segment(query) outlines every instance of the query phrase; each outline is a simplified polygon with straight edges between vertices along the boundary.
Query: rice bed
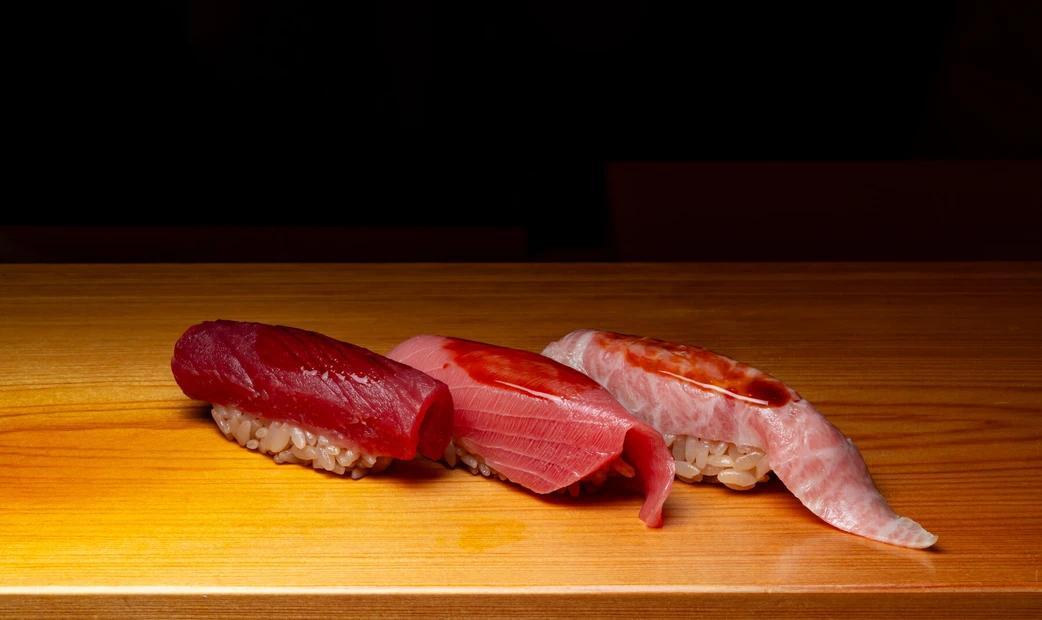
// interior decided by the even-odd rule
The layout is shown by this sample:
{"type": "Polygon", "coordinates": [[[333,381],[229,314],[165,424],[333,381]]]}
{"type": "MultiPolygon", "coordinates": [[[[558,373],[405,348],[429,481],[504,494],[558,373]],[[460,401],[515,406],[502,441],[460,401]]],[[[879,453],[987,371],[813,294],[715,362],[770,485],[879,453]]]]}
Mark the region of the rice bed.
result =
{"type": "Polygon", "coordinates": [[[377,473],[386,469],[393,459],[389,457],[367,454],[357,446],[346,446],[341,442],[335,442],[325,435],[312,432],[301,427],[285,421],[273,421],[229,407],[213,404],[212,417],[223,434],[248,449],[271,455],[276,463],[296,463],[340,475],[347,475],[357,480],[371,473],[377,473]]]}
{"type": "Polygon", "coordinates": [[[673,455],[675,461],[677,478],[687,483],[704,482],[717,482],[735,490],[750,490],[758,483],[768,481],[770,468],[769,458],[763,449],[752,446],[742,446],[723,441],[714,441],[688,435],[675,435],[665,434],[664,438],[673,455]]]}

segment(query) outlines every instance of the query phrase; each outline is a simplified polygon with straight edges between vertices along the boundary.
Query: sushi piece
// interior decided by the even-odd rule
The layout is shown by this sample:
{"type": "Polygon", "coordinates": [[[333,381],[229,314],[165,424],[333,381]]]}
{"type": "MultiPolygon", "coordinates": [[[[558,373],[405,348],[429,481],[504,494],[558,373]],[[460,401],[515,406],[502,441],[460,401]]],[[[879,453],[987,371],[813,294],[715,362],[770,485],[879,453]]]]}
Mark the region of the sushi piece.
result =
{"type": "Polygon", "coordinates": [[[931,547],[938,538],[910,519],[897,515],[878,491],[856,446],[808,402],[779,380],[746,365],[698,347],[601,331],[577,330],[546,347],[543,354],[590,376],[615,396],[624,407],[663,433],[672,448],[678,479],[689,482],[714,480],[738,491],[751,488],[772,470],[792,493],[817,516],[841,530],[894,545],[917,548],[931,547]]]}
{"type": "Polygon", "coordinates": [[[474,472],[511,481],[540,494],[566,492],[576,496],[584,488],[591,491],[613,475],[639,478],[646,498],[639,516],[648,526],[657,527],[662,524],[662,506],[670,491],[674,473],[673,461],[660,434],[628,413],[602,388],[583,374],[535,353],[453,338],[421,335],[401,343],[387,355],[434,376],[449,385],[455,405],[453,443],[444,455],[450,467],[460,461],[474,472]]]}
{"type": "Polygon", "coordinates": [[[212,416],[223,434],[243,446],[272,456],[277,463],[298,463],[357,479],[386,468],[393,459],[411,460],[418,452],[431,458],[440,458],[451,438],[452,400],[446,385],[421,372],[360,347],[313,332],[289,327],[220,320],[191,326],[176,343],[171,366],[175,380],[188,397],[213,403],[212,416]]]}

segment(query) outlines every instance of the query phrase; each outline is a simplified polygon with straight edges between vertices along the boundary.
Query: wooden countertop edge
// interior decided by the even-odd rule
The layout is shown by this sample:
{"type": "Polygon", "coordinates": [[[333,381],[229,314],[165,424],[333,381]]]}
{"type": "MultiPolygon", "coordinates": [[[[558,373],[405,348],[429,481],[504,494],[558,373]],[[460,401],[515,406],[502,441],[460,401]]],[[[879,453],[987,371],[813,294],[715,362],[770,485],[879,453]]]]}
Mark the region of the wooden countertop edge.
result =
{"type": "Polygon", "coordinates": [[[318,614],[328,615],[416,617],[573,617],[578,616],[615,617],[676,617],[676,613],[726,613],[730,617],[770,614],[772,618],[821,618],[842,615],[890,616],[909,613],[924,618],[986,618],[999,613],[1005,618],[1038,617],[1042,609],[1042,591],[1037,588],[881,589],[737,588],[630,586],[555,587],[513,587],[509,588],[455,587],[380,588],[360,587],[297,588],[229,587],[111,587],[33,587],[0,589],[0,618],[71,618],[104,616],[143,617],[239,618],[257,616],[288,618],[314,618],[318,614]]]}

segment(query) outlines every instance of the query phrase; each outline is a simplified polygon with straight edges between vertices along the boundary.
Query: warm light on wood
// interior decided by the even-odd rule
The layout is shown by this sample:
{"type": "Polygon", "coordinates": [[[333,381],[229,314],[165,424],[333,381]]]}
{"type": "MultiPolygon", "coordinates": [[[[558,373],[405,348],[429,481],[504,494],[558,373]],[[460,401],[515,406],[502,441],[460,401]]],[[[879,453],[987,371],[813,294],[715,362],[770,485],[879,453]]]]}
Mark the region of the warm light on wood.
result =
{"type": "Polygon", "coordinates": [[[108,615],[168,613],[239,616],[275,610],[289,615],[411,613],[424,616],[504,613],[641,616],[743,611],[794,617],[850,615],[846,610],[945,616],[1042,614],[1042,264],[830,265],[316,265],[0,266],[0,615],[108,615]],[[857,443],[890,505],[940,536],[934,551],[900,549],[845,534],[812,517],[778,482],[745,494],[714,485],[676,485],[661,530],[646,529],[637,518],[640,496],[617,492],[590,498],[540,498],[515,487],[425,462],[399,463],[384,475],[353,481],[273,462],[222,438],[202,404],[184,398],[168,370],[173,343],[188,325],[211,318],[253,320],[309,328],[385,353],[398,341],[421,332],[454,335],[533,350],[577,327],[595,327],[702,345],[759,367],[788,382],[857,443]]]}

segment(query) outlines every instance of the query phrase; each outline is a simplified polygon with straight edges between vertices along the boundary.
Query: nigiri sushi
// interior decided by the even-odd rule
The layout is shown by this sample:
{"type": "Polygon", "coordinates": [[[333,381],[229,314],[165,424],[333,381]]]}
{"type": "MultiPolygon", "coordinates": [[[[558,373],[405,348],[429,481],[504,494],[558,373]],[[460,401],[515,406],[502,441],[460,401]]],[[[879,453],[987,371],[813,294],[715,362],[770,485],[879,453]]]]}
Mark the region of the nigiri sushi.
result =
{"type": "Polygon", "coordinates": [[[443,458],[451,467],[460,461],[474,472],[511,481],[540,494],[563,491],[576,495],[585,487],[597,487],[613,474],[638,478],[646,495],[639,517],[649,526],[656,527],[662,524],[662,508],[674,478],[674,463],[660,434],[627,412],[606,391],[583,374],[535,353],[453,338],[427,335],[414,337],[398,345],[388,354],[391,358],[417,368],[448,384],[455,406],[452,441],[443,458]]]}
{"type": "Polygon", "coordinates": [[[411,460],[418,453],[435,459],[441,456],[450,440],[453,405],[447,386],[419,371],[365,349],[313,332],[289,327],[221,320],[192,325],[177,341],[171,365],[175,380],[188,397],[213,403],[212,416],[223,434],[246,448],[273,456],[277,463],[298,463],[356,479],[385,469],[393,459],[411,460]]]}
{"type": "Polygon", "coordinates": [[[677,478],[690,483],[710,478],[738,490],[750,489],[772,470],[792,493],[819,518],[842,530],[897,546],[924,548],[933,545],[938,538],[911,519],[897,515],[875,487],[863,458],[853,443],[795,391],[766,373],[699,347],[609,332],[584,329],[575,331],[548,345],[543,354],[590,376],[615,396],[624,407],[664,434],[675,458],[677,478]]]}

